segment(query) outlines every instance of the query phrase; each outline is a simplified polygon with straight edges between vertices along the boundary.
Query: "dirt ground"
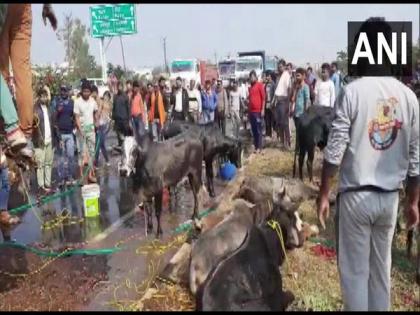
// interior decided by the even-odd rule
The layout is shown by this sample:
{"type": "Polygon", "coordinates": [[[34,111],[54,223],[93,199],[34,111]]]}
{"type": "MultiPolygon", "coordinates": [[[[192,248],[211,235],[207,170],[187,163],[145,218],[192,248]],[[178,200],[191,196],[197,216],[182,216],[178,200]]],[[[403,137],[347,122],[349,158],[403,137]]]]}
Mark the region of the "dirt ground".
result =
{"type": "Polygon", "coordinates": [[[88,302],[95,288],[107,279],[107,256],[73,256],[66,259],[57,259],[53,261],[49,258],[43,258],[19,249],[8,248],[1,251],[0,258],[1,271],[0,276],[0,311],[28,311],[32,310],[39,311],[71,311],[88,302]],[[19,274],[29,274],[29,276],[16,276],[19,274]]]}
{"type": "MultiPolygon", "coordinates": [[[[312,248],[320,242],[334,253],[334,214],[333,209],[325,231],[321,230],[320,235],[315,239],[311,239],[305,243],[304,247],[288,253],[288,260],[281,268],[285,289],[293,292],[296,298],[288,310],[317,311],[333,311],[343,309],[339,279],[335,256],[329,258],[314,254],[312,248]]],[[[409,261],[405,255],[405,232],[395,236],[393,251],[392,284],[392,311],[420,311],[420,291],[415,282],[414,258],[409,261]]],[[[138,310],[194,310],[194,300],[189,293],[188,289],[184,287],[161,284],[155,288],[149,297],[145,297],[138,305],[138,310]]],[[[293,152],[283,152],[275,148],[266,148],[263,155],[256,157],[252,164],[248,165],[245,170],[245,174],[252,175],[283,176],[292,177],[293,152]]],[[[299,212],[303,220],[311,224],[317,224],[315,200],[310,198],[300,205],[299,212]]],[[[317,153],[314,168],[315,182],[319,181],[322,155],[317,153]]],[[[304,174],[307,176],[305,167],[304,174]]],[[[306,178],[305,183],[309,184],[306,178]]]]}

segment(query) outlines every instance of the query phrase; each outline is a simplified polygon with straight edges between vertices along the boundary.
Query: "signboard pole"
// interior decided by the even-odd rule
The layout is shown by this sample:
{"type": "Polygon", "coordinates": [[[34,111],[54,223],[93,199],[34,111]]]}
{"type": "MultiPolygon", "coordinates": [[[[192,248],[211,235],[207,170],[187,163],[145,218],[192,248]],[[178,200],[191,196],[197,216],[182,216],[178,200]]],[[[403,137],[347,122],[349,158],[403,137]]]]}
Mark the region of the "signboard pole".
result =
{"type": "Polygon", "coordinates": [[[102,70],[102,78],[104,83],[108,82],[107,81],[107,73],[105,53],[104,44],[104,37],[101,37],[100,40],[100,55],[102,70]]]}

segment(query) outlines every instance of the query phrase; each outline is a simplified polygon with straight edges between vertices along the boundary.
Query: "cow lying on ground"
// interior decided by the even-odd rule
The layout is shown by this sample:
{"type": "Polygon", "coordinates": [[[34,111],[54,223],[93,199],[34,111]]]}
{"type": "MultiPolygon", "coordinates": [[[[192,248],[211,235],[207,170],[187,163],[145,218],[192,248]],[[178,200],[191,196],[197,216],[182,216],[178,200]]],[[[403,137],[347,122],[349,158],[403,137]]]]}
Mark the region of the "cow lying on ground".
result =
{"type": "Polygon", "coordinates": [[[225,156],[238,168],[242,168],[242,145],[240,141],[223,135],[220,129],[216,125],[212,123],[204,125],[198,125],[184,122],[175,121],[164,126],[162,133],[165,140],[181,134],[188,138],[192,137],[197,138],[203,143],[203,151],[206,170],[207,186],[211,197],[215,197],[213,180],[214,176],[213,171],[213,162],[216,156],[225,156]]]}
{"type": "Polygon", "coordinates": [[[223,221],[219,223],[213,228],[202,233],[196,242],[193,244],[191,256],[190,275],[190,288],[192,293],[195,294],[197,290],[204,282],[213,268],[215,268],[220,261],[225,258],[238,248],[243,242],[251,226],[260,224],[264,222],[274,208],[281,213],[282,219],[286,232],[289,237],[285,239],[286,247],[291,248],[302,246],[304,238],[300,236],[303,233],[299,231],[298,223],[296,212],[297,207],[287,201],[286,193],[284,190],[279,196],[279,202],[274,204],[272,209],[267,201],[251,206],[247,205],[244,200],[238,199],[234,201],[234,207],[232,211],[223,221]]]}
{"type": "Polygon", "coordinates": [[[141,143],[137,143],[134,137],[126,137],[124,143],[123,161],[119,168],[121,176],[132,176],[133,180],[133,190],[139,199],[139,203],[144,204],[147,215],[147,230],[150,232],[153,228],[151,205],[154,197],[155,209],[155,213],[157,220],[157,237],[162,233],[160,218],[162,208],[163,188],[174,186],[186,176],[188,177],[194,197],[194,210],[192,218],[196,220],[198,213],[199,202],[198,198],[202,184],[202,169],[203,151],[201,142],[196,138],[175,137],[162,143],[152,143],[148,136],[141,138],[141,143]]]}
{"type": "MultiPolygon", "coordinates": [[[[221,261],[211,272],[204,283],[199,288],[196,295],[197,310],[210,311],[284,311],[294,299],[293,293],[283,291],[282,284],[282,279],[279,269],[286,257],[279,237],[275,231],[265,223],[259,226],[253,225],[247,232],[244,240],[240,247],[221,261]]],[[[283,212],[279,209],[275,209],[270,217],[281,223],[282,238],[287,240],[288,234],[283,219],[283,212]]]]}
{"type": "Polygon", "coordinates": [[[299,155],[299,176],[302,181],[303,179],[303,163],[307,152],[308,155],[307,162],[307,168],[310,181],[312,183],[313,175],[313,162],[315,154],[315,147],[318,146],[322,151],[327,144],[329,131],[334,117],[334,112],[332,108],[318,105],[314,105],[309,107],[307,111],[299,118],[296,128],[296,142],[293,169],[293,177],[295,177],[296,163],[296,156],[299,155]]]}

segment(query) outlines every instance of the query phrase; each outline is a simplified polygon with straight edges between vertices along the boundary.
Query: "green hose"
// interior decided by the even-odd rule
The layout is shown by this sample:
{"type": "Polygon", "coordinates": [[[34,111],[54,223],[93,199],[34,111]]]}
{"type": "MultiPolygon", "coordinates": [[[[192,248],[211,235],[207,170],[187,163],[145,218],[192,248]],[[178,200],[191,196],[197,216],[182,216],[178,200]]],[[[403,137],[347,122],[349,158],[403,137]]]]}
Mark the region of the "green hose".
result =
{"type": "MultiPolygon", "coordinates": [[[[44,197],[39,200],[39,205],[42,205],[61,198],[65,196],[70,195],[76,190],[76,186],[66,190],[62,192],[59,192],[50,196],[48,196],[44,197]]],[[[25,211],[30,208],[37,204],[38,203],[33,203],[29,202],[29,203],[9,210],[9,214],[15,215],[21,212],[25,211]]],[[[84,179],[93,166],[93,163],[91,162],[78,182],[79,185],[84,179]]],[[[94,156],[97,152],[98,151],[100,142],[98,136],[98,140],[96,144],[94,156]]]]}
{"type": "MultiPolygon", "coordinates": [[[[64,253],[62,251],[61,253],[52,251],[44,250],[40,250],[36,248],[19,243],[15,242],[4,242],[0,244],[0,248],[5,247],[10,247],[22,249],[26,250],[35,254],[39,256],[46,257],[58,257],[56,256],[65,257],[75,255],[109,255],[122,250],[126,247],[117,247],[97,249],[76,249],[70,250],[64,253]]],[[[171,233],[177,234],[191,229],[192,225],[191,223],[182,223],[171,233]]],[[[199,219],[205,217],[215,210],[215,208],[209,208],[198,215],[199,219]]]]}
{"type": "Polygon", "coordinates": [[[46,257],[58,257],[56,256],[64,257],[74,255],[107,255],[112,254],[119,251],[123,249],[123,248],[118,247],[98,249],[76,249],[70,250],[64,253],[61,253],[52,251],[42,250],[19,243],[11,242],[4,242],[0,243],[0,247],[10,247],[22,249],[33,253],[39,256],[46,257]]]}

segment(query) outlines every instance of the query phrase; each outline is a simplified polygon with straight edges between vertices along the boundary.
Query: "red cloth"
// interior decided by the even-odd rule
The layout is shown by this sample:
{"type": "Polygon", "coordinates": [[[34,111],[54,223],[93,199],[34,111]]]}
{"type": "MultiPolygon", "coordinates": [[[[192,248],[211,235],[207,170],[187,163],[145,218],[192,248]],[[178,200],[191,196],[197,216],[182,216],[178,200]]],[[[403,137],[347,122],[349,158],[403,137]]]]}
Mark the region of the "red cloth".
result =
{"type": "Polygon", "coordinates": [[[262,83],[260,82],[255,82],[249,89],[249,112],[254,113],[261,113],[264,105],[265,97],[265,89],[262,83]]]}
{"type": "Polygon", "coordinates": [[[325,258],[328,259],[334,258],[336,255],[335,249],[326,247],[322,245],[318,245],[311,247],[311,250],[316,256],[320,256],[325,258]]]}

